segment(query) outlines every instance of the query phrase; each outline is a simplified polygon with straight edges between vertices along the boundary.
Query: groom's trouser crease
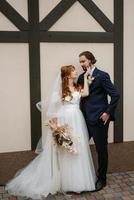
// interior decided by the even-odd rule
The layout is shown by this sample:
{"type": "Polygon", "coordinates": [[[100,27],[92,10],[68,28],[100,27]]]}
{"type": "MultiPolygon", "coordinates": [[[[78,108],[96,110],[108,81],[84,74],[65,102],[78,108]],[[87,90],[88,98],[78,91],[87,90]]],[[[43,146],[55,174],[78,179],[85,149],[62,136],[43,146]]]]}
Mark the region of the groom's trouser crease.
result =
{"type": "Polygon", "coordinates": [[[100,119],[99,124],[93,125],[89,125],[88,123],[88,129],[90,132],[90,134],[93,138],[96,148],[96,149],[98,156],[98,178],[102,180],[106,181],[106,175],[108,167],[108,146],[107,148],[108,140],[108,135],[109,121],[105,126],[101,120],[100,119]]]}

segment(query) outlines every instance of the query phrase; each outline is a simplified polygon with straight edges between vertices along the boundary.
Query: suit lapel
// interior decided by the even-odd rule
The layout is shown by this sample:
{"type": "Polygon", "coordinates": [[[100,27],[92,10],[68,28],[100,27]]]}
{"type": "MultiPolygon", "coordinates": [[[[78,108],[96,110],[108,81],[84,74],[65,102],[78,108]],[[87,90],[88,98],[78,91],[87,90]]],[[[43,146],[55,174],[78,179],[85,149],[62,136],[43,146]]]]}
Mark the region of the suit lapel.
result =
{"type": "MultiPolygon", "coordinates": [[[[96,79],[98,73],[98,69],[96,67],[93,72],[92,77],[94,77],[96,79]]],[[[93,80],[92,84],[90,86],[90,93],[94,88],[95,84],[94,81],[96,80],[93,80]]]]}
{"type": "Polygon", "coordinates": [[[96,66],[93,72],[92,77],[94,77],[94,79],[97,75],[98,70],[96,66]]]}

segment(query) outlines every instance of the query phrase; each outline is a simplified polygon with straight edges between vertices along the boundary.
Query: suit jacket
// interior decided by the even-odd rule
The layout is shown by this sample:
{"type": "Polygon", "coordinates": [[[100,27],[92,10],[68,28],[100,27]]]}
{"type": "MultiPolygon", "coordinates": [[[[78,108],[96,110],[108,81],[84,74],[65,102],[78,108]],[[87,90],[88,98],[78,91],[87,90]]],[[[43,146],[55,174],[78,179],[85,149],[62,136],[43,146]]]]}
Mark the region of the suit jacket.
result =
{"type": "MultiPolygon", "coordinates": [[[[93,72],[92,77],[94,77],[94,79],[92,83],[89,87],[89,96],[85,97],[81,99],[81,104],[80,104],[82,112],[83,112],[86,122],[92,125],[95,124],[97,124],[99,121],[100,116],[105,112],[109,114],[110,114],[110,120],[114,121],[115,119],[115,109],[117,105],[119,98],[119,94],[117,90],[114,86],[110,79],[110,78],[109,74],[96,68],[95,69],[93,72]],[[108,103],[108,94],[111,98],[110,103],[108,103]]],[[[78,81],[77,83],[83,86],[84,82],[84,73],[79,76],[78,81]]]]}

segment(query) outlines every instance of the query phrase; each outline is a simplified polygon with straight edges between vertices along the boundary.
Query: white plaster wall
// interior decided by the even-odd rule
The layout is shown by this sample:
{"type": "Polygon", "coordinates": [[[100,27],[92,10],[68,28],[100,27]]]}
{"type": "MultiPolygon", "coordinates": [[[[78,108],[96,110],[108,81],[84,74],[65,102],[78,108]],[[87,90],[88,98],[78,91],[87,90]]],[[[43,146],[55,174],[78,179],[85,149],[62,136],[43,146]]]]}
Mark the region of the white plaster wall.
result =
{"type": "MultiPolygon", "coordinates": [[[[0,153],[5,152],[21,151],[26,150],[31,150],[31,141],[30,120],[30,100],[29,77],[29,61],[28,48],[28,44],[14,43],[10,44],[6,43],[0,43],[0,153]]],[[[28,21],[28,13],[27,0],[7,0],[10,5],[28,21]]],[[[0,12],[0,31],[19,31],[19,29],[9,20],[0,12]]]]}
{"type": "MultiPolygon", "coordinates": [[[[7,0],[8,3],[21,15],[24,19],[28,21],[28,11],[27,0],[7,0]]],[[[19,29],[7,18],[0,12],[0,31],[19,31],[19,29]]]]}
{"type": "Polygon", "coordinates": [[[0,43],[0,153],[7,152],[29,150],[31,149],[31,145],[30,122],[30,109],[29,78],[29,74],[28,51],[28,44],[8,44],[0,43]]]}
{"type": "Polygon", "coordinates": [[[134,50],[134,19],[134,1],[132,0],[124,0],[124,141],[134,141],[134,94],[133,90],[134,84],[134,62],[133,64],[134,53],[133,48],[134,50]]]}
{"type": "Polygon", "coordinates": [[[28,3],[27,2],[29,1],[25,0],[5,0],[15,9],[16,9],[19,14],[22,15],[23,18],[26,18],[24,19],[28,21],[28,3]]]}
{"type": "Polygon", "coordinates": [[[0,31],[19,31],[19,30],[15,25],[10,22],[10,20],[8,20],[0,11],[0,31]]]}
{"type": "MultiPolygon", "coordinates": [[[[49,31],[89,31],[93,32],[94,31],[98,31],[105,32],[104,30],[96,21],[86,10],[80,3],[76,1],[69,10],[67,10],[61,18],[51,27],[50,27],[49,31]]],[[[50,0],[50,2],[41,0],[40,3],[40,19],[42,19],[48,14],[48,10],[51,11],[50,8],[50,3],[53,9],[54,6],[54,1],[55,3],[56,6],[58,2],[59,4],[59,1],[55,1],[50,0]],[[46,10],[46,8],[47,8],[49,9],[46,10]],[[45,9],[43,9],[44,7],[45,9]]]]}

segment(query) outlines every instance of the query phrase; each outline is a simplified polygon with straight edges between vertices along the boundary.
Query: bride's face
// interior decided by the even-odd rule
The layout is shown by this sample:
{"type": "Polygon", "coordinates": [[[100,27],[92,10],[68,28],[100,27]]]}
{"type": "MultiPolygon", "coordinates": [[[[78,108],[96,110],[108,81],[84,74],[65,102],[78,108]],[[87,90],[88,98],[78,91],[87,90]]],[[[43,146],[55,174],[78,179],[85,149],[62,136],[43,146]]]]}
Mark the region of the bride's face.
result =
{"type": "Polygon", "coordinates": [[[75,79],[78,77],[78,73],[76,69],[75,69],[71,71],[70,78],[75,79]]]}

